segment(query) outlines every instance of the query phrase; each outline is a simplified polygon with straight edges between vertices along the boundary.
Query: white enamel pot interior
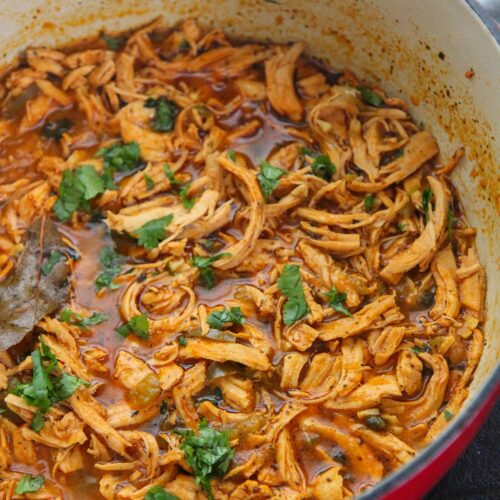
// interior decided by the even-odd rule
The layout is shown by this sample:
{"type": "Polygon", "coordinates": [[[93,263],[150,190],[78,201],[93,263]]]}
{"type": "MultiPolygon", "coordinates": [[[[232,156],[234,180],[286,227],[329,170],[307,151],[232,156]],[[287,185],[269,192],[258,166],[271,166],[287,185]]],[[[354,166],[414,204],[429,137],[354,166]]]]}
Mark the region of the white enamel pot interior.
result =
{"type": "Polygon", "coordinates": [[[302,40],[307,41],[309,53],[323,59],[337,69],[349,68],[368,81],[381,86],[390,94],[411,98],[412,112],[438,139],[443,159],[448,159],[460,144],[466,146],[466,158],[455,171],[453,176],[471,225],[479,229],[477,240],[480,259],[486,269],[488,281],[487,299],[486,346],[462,412],[436,442],[421,453],[418,458],[388,478],[368,494],[372,498],[384,497],[407,480],[413,478],[460,434],[471,418],[498,389],[500,337],[497,333],[500,328],[500,246],[498,242],[500,202],[499,186],[500,88],[500,49],[494,35],[494,26],[488,27],[480,18],[475,0],[362,0],[319,0],[311,1],[289,0],[213,0],[209,2],[192,0],[120,0],[32,0],[28,1],[0,0],[0,63],[7,66],[27,46],[56,46],[96,34],[103,29],[110,32],[134,28],[162,14],[171,25],[184,18],[194,18],[203,24],[222,28],[235,37],[283,42],[302,40]],[[475,73],[472,79],[465,78],[464,73],[472,67],[475,73]]]}

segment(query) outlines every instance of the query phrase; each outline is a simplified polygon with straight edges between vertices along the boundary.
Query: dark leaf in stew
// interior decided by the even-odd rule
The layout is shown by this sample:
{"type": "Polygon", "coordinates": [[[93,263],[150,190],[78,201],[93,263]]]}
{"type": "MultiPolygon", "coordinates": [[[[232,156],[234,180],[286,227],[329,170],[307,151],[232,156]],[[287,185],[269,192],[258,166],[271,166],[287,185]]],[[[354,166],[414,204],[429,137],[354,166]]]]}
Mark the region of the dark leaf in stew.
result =
{"type": "Polygon", "coordinates": [[[49,218],[36,220],[27,231],[23,250],[13,271],[7,278],[0,283],[0,349],[5,350],[19,343],[33,328],[37,322],[60,307],[69,298],[70,288],[68,277],[70,272],[66,258],[56,262],[47,274],[43,273],[41,267],[45,258],[55,251],[62,253],[68,253],[55,224],[49,218]]]}

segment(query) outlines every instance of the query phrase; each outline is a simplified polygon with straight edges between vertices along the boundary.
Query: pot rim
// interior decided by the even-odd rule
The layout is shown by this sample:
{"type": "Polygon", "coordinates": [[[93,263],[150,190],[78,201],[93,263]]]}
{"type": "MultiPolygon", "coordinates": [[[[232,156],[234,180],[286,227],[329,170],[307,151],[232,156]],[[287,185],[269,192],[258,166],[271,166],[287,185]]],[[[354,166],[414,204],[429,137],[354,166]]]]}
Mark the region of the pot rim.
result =
{"type": "MultiPolygon", "coordinates": [[[[471,424],[474,418],[488,401],[488,397],[496,399],[500,390],[500,362],[498,362],[484,383],[472,397],[470,402],[464,409],[459,412],[453,422],[429,445],[425,448],[412,460],[379,482],[375,486],[359,496],[359,500],[370,500],[382,498],[409,480],[416,477],[435,459],[457,440],[461,435],[471,424]]],[[[478,18],[498,45],[500,45],[500,27],[476,0],[464,0],[470,9],[478,18]]]]}
{"type": "Polygon", "coordinates": [[[496,41],[496,42],[500,44],[500,25],[490,16],[482,5],[476,0],[465,0],[468,5],[473,12],[477,15],[482,22],[487,28],[496,41]]]}
{"type": "Polygon", "coordinates": [[[496,393],[500,387],[500,363],[498,363],[487,380],[472,399],[468,406],[459,412],[454,420],[438,437],[438,438],[425,448],[413,459],[405,465],[398,469],[392,474],[383,479],[372,488],[358,497],[361,500],[369,500],[381,498],[386,494],[391,492],[403,483],[412,478],[417,476],[427,465],[456,440],[469,425],[472,421],[474,417],[486,403],[489,396],[497,397],[496,393]]]}

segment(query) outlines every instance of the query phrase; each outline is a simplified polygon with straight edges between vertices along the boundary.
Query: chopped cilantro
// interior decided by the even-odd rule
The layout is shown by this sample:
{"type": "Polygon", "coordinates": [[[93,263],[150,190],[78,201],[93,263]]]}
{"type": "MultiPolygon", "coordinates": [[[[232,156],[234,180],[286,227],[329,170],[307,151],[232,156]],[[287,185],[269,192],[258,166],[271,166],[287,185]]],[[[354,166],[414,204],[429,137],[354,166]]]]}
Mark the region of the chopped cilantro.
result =
{"type": "Polygon", "coordinates": [[[32,421],[31,426],[33,430],[38,431],[44,426],[43,414],[47,412],[52,405],[67,398],[73,394],[79,386],[86,384],[82,380],[66,373],[61,370],[55,357],[46,344],[41,340],[40,347],[31,353],[31,357],[33,368],[32,382],[22,383],[16,386],[13,393],[23,398],[29,404],[39,409],[36,413],[32,421]]]}
{"type": "Polygon", "coordinates": [[[178,497],[168,492],[161,486],[157,485],[149,489],[144,496],[144,500],[179,500],[178,497]]]}
{"type": "Polygon", "coordinates": [[[266,200],[270,197],[272,193],[279,183],[279,179],[288,172],[278,167],[273,166],[267,162],[263,161],[260,165],[260,173],[256,176],[260,184],[263,195],[266,200]]]}
{"type": "Polygon", "coordinates": [[[236,161],[236,158],[234,150],[231,149],[227,151],[227,154],[230,159],[234,162],[236,161]]]}
{"type": "Polygon", "coordinates": [[[149,221],[135,231],[134,235],[138,240],[138,244],[147,249],[152,249],[157,247],[159,243],[166,238],[166,229],[173,219],[173,215],[169,214],[161,218],[149,221]]]}
{"type": "Polygon", "coordinates": [[[404,223],[397,223],[397,227],[399,231],[404,232],[406,232],[408,228],[408,225],[404,223]]]}
{"type": "Polygon", "coordinates": [[[163,96],[156,98],[148,98],[145,104],[145,107],[155,109],[155,114],[152,125],[153,129],[159,132],[169,132],[173,129],[175,120],[179,110],[176,104],[163,96]]]}
{"type": "Polygon", "coordinates": [[[120,274],[120,266],[118,263],[118,255],[112,247],[104,247],[101,251],[99,257],[101,272],[97,277],[95,281],[95,285],[98,291],[104,288],[108,288],[112,290],[119,288],[119,285],[115,283],[114,279],[120,274]]]}
{"type": "Polygon", "coordinates": [[[35,413],[30,425],[30,428],[36,432],[40,432],[44,425],[44,412],[40,409],[38,409],[35,413]]]}
{"type": "Polygon", "coordinates": [[[141,161],[139,145],[135,141],[128,143],[116,143],[108,147],[102,148],[97,151],[96,157],[103,157],[104,161],[104,166],[110,175],[116,171],[121,172],[128,172],[138,167],[141,161]]]}
{"type": "Polygon", "coordinates": [[[182,336],[178,338],[178,341],[179,345],[183,346],[184,348],[187,344],[187,338],[186,338],[182,336]]]}
{"type": "Polygon", "coordinates": [[[450,421],[453,417],[454,416],[453,413],[446,409],[445,409],[443,413],[446,421],[450,421]]]}
{"type": "Polygon", "coordinates": [[[229,431],[219,431],[210,427],[207,421],[203,420],[199,425],[197,435],[192,429],[176,429],[174,432],[184,437],[180,446],[184,453],[186,461],[193,470],[195,477],[196,483],[201,486],[207,492],[209,499],[213,499],[213,494],[210,482],[210,478],[221,477],[227,472],[235,451],[231,449],[229,431]]]}
{"type": "Polygon", "coordinates": [[[357,88],[360,91],[362,100],[366,103],[376,107],[380,107],[383,103],[384,102],[382,98],[376,93],[372,90],[366,87],[362,86],[361,86],[357,88]]]}
{"type": "Polygon", "coordinates": [[[179,193],[181,197],[181,201],[184,208],[188,210],[189,210],[193,207],[195,203],[195,199],[193,198],[189,198],[187,194],[188,191],[191,185],[187,184],[181,189],[179,193]]]}
{"type": "Polygon", "coordinates": [[[61,139],[62,135],[66,132],[72,128],[72,122],[67,118],[56,121],[50,121],[46,122],[42,128],[41,135],[46,138],[61,139]]]}
{"type": "Polygon", "coordinates": [[[229,309],[225,308],[221,310],[212,311],[208,316],[206,321],[208,325],[212,328],[220,330],[227,328],[228,324],[234,324],[241,325],[245,323],[245,318],[242,312],[240,307],[232,307],[229,309]]]}
{"type": "Polygon", "coordinates": [[[330,291],[325,294],[328,299],[328,305],[337,311],[347,316],[353,316],[346,307],[345,302],[347,298],[347,294],[344,292],[339,292],[335,286],[333,286],[331,291],[330,291]]]}
{"type": "Polygon", "coordinates": [[[277,282],[279,290],[286,296],[287,300],[284,305],[283,310],[283,317],[284,323],[288,326],[301,319],[309,313],[309,308],[306,301],[303,289],[300,268],[298,265],[287,264],[284,268],[277,282]]]}
{"type": "Polygon", "coordinates": [[[40,475],[36,476],[32,476],[28,474],[23,474],[16,487],[14,491],[15,495],[22,495],[26,493],[33,493],[39,491],[44,484],[44,477],[40,475]]]}
{"type": "Polygon", "coordinates": [[[144,173],[144,178],[146,185],[146,186],[149,191],[153,189],[155,186],[155,182],[148,174],[144,173]]]}
{"type": "Polygon", "coordinates": [[[117,328],[117,333],[124,337],[126,337],[132,333],[143,339],[149,339],[149,321],[147,316],[143,313],[132,318],[126,323],[117,328]]]}
{"type": "Polygon", "coordinates": [[[108,48],[113,51],[119,51],[124,46],[125,42],[126,41],[122,38],[118,37],[113,37],[102,32],[101,37],[105,42],[108,48]]]}
{"type": "Polygon", "coordinates": [[[41,271],[44,276],[48,275],[52,270],[57,263],[64,257],[63,254],[56,250],[52,250],[49,255],[49,256],[46,260],[41,266],[41,271]]]}
{"type": "Polygon", "coordinates": [[[415,345],[410,348],[411,351],[416,354],[423,353],[428,353],[432,352],[432,349],[430,345],[426,343],[425,342],[422,346],[422,347],[415,345]]]}
{"type": "Polygon", "coordinates": [[[366,212],[371,212],[373,209],[375,204],[376,198],[374,194],[369,194],[364,197],[364,208],[366,212]]]}
{"type": "Polygon", "coordinates": [[[336,167],[335,166],[327,155],[322,154],[317,156],[314,160],[311,166],[311,169],[314,174],[315,175],[327,181],[331,180],[336,171],[336,167]]]}
{"type": "Polygon", "coordinates": [[[163,167],[164,172],[169,181],[171,185],[175,185],[180,183],[179,182],[175,177],[175,175],[171,169],[168,164],[164,164],[163,167]]]}
{"type": "Polygon", "coordinates": [[[215,277],[215,272],[211,266],[214,262],[224,257],[230,256],[230,253],[220,253],[213,256],[206,257],[194,256],[193,257],[191,262],[193,266],[200,269],[200,276],[201,282],[203,287],[207,289],[212,289],[215,285],[216,275],[215,277]]]}
{"type": "Polygon", "coordinates": [[[59,195],[53,207],[54,212],[59,219],[64,222],[69,220],[72,214],[76,211],[80,211],[91,212],[90,200],[103,193],[105,189],[104,181],[97,173],[93,165],[82,165],[73,170],[69,169],[64,170],[63,175],[58,192],[59,195]]]}
{"type": "Polygon", "coordinates": [[[107,315],[103,313],[92,313],[92,315],[88,317],[84,317],[80,314],[66,308],[61,313],[59,319],[63,322],[76,326],[84,330],[88,330],[88,327],[96,325],[108,319],[107,315]]]}
{"type": "Polygon", "coordinates": [[[427,187],[423,190],[422,195],[421,204],[422,202],[422,207],[424,214],[426,224],[427,223],[429,219],[429,209],[433,197],[433,193],[431,189],[427,187]]]}

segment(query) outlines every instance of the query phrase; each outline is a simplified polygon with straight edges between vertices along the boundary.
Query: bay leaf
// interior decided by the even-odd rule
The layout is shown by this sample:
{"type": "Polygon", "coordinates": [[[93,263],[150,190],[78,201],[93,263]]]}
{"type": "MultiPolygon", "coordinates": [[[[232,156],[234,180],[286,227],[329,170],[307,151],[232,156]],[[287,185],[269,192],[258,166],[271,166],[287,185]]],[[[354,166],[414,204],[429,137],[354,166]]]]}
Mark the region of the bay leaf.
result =
{"type": "Polygon", "coordinates": [[[41,272],[41,265],[53,250],[65,255],[69,254],[69,250],[64,244],[55,224],[48,218],[36,220],[27,230],[23,250],[17,261],[13,271],[0,284],[0,350],[6,350],[22,341],[25,337],[43,317],[53,312],[69,299],[70,291],[69,275],[70,271],[67,257],[63,258],[53,266],[50,272],[45,275],[41,272]]]}

